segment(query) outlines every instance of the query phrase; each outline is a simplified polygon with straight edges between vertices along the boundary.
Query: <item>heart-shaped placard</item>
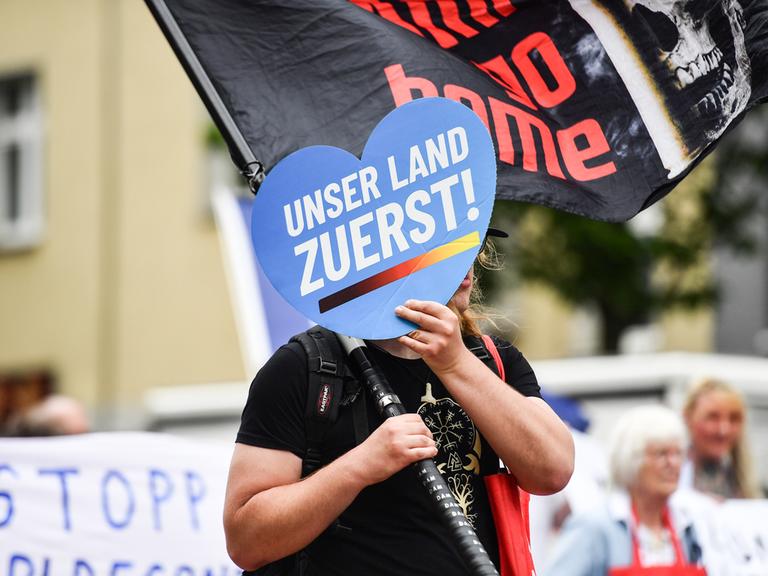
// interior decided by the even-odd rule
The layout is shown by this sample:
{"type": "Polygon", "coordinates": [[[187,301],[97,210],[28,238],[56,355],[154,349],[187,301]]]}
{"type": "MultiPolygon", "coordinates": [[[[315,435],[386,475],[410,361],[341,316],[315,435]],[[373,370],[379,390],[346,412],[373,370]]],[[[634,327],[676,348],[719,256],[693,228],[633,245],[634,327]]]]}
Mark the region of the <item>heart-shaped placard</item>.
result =
{"type": "Polygon", "coordinates": [[[377,339],[396,337],[413,329],[413,325],[396,317],[393,309],[410,298],[447,303],[473,263],[489,223],[495,194],[496,170],[494,146],[485,124],[468,107],[444,98],[417,99],[392,111],[374,128],[360,160],[345,150],[327,146],[311,146],[294,152],[277,164],[262,183],[253,208],[252,236],[259,263],[278,292],[301,313],[326,328],[355,337],[377,339]]]}

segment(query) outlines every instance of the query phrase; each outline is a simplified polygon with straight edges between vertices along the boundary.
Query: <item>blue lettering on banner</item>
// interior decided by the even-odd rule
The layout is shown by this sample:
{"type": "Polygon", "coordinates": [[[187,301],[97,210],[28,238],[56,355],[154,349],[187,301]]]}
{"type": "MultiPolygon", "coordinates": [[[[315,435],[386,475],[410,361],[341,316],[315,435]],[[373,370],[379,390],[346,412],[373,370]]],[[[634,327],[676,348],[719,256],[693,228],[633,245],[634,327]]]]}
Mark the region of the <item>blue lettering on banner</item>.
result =
{"type": "Polygon", "coordinates": [[[47,469],[39,469],[38,474],[42,476],[49,475],[53,475],[58,476],[60,482],[61,492],[61,498],[64,526],[65,531],[71,531],[70,504],[69,493],[67,479],[67,475],[75,475],[79,474],[79,470],[74,468],[51,468],[47,469]]]}
{"type": "Polygon", "coordinates": [[[45,556],[34,556],[19,552],[10,555],[7,566],[7,571],[3,571],[7,565],[0,565],[0,576],[7,576],[240,576],[241,571],[233,565],[220,564],[216,567],[209,565],[205,566],[184,564],[174,566],[165,566],[160,562],[147,563],[148,568],[134,560],[121,559],[117,560],[93,559],[87,560],[81,557],[66,562],[61,558],[45,556]],[[94,566],[105,566],[100,569],[94,566]]]}
{"type": "Polygon", "coordinates": [[[31,559],[26,556],[20,554],[16,554],[10,557],[8,573],[9,576],[32,576],[34,572],[34,568],[31,559]],[[27,570],[25,573],[21,572],[17,572],[16,567],[21,565],[23,562],[26,566],[27,570]]]}
{"type": "Polygon", "coordinates": [[[301,313],[325,327],[348,335],[374,339],[396,337],[413,329],[413,325],[395,316],[394,307],[410,298],[447,303],[474,262],[490,219],[495,195],[496,163],[492,140],[482,120],[466,106],[445,98],[425,98],[412,101],[388,113],[374,129],[360,159],[346,151],[329,146],[312,146],[293,152],[272,168],[261,186],[252,210],[252,238],[259,263],[278,292],[301,313]]]}
{"type": "Polygon", "coordinates": [[[128,561],[117,561],[113,563],[110,573],[110,576],[120,576],[121,571],[124,569],[129,570],[133,568],[133,563],[128,561]]]}
{"type": "MultiPolygon", "coordinates": [[[[173,521],[178,525],[183,518],[188,519],[188,529],[199,533],[203,528],[201,521],[204,511],[204,503],[208,494],[205,477],[199,471],[187,470],[172,477],[170,473],[161,469],[147,469],[149,507],[140,509],[135,485],[131,482],[125,472],[118,469],[106,469],[99,478],[100,490],[88,491],[99,499],[104,525],[114,530],[125,530],[136,525],[136,516],[141,510],[151,514],[151,523],[156,531],[165,531],[164,511],[174,498],[181,500],[180,504],[186,507],[188,515],[174,516],[173,521]],[[177,483],[183,483],[183,490],[176,490],[177,483]]],[[[49,468],[35,468],[33,472],[42,478],[51,478],[51,485],[46,488],[55,498],[58,493],[62,529],[68,533],[83,527],[75,525],[80,502],[72,502],[72,495],[78,482],[85,482],[86,478],[81,478],[82,472],[79,468],[69,467],[49,468]]],[[[0,490],[0,531],[11,528],[18,517],[20,508],[12,490],[5,485],[0,490]]],[[[0,464],[0,481],[6,478],[23,479],[19,472],[9,464],[0,464]]]]}
{"type": "Polygon", "coordinates": [[[194,471],[187,471],[185,475],[187,492],[191,524],[195,531],[199,531],[200,527],[197,506],[204,497],[206,493],[205,486],[202,477],[194,471]]]}
{"type": "MultiPolygon", "coordinates": [[[[14,511],[14,506],[13,499],[10,493],[5,491],[0,491],[0,500],[5,501],[5,516],[0,518],[0,528],[3,528],[10,524],[14,511]]],[[[7,472],[11,474],[15,477],[19,477],[14,469],[8,464],[2,464],[0,467],[0,473],[7,472]]]]}
{"type": "Polygon", "coordinates": [[[160,531],[162,528],[160,508],[161,503],[168,501],[171,497],[173,493],[173,485],[171,480],[167,473],[158,469],[150,469],[149,488],[152,501],[152,510],[155,530],[160,531]]]}
{"type": "Polygon", "coordinates": [[[130,524],[132,518],[135,510],[135,499],[130,484],[124,475],[115,469],[109,469],[102,479],[102,507],[105,519],[111,527],[119,530],[123,529],[130,524]],[[111,509],[110,502],[115,500],[115,498],[110,498],[109,487],[111,479],[118,481],[123,487],[126,500],[126,508],[123,520],[116,520],[113,516],[111,509]]]}
{"type": "Polygon", "coordinates": [[[95,576],[93,569],[86,561],[81,559],[77,559],[74,566],[73,576],[95,576]]]}
{"type": "Polygon", "coordinates": [[[15,554],[10,557],[9,564],[8,576],[49,576],[50,558],[44,557],[40,566],[41,570],[38,572],[35,571],[35,567],[33,561],[28,556],[21,554],[15,554]],[[25,572],[17,571],[17,567],[23,567],[18,570],[26,570],[25,572]]]}

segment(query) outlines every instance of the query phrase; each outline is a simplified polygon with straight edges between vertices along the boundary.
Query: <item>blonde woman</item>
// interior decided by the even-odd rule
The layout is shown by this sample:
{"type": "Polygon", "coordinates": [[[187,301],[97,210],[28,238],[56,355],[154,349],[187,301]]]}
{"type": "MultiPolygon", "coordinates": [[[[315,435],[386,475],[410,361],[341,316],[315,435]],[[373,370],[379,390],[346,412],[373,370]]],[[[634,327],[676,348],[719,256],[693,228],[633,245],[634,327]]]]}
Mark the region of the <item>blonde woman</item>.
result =
{"type": "Polygon", "coordinates": [[[719,498],[760,498],[761,493],[754,475],[744,432],[746,421],[746,412],[744,400],[740,393],[727,383],[706,377],[693,383],[684,405],[683,412],[690,439],[688,458],[683,467],[680,487],[692,488],[719,498]]]}

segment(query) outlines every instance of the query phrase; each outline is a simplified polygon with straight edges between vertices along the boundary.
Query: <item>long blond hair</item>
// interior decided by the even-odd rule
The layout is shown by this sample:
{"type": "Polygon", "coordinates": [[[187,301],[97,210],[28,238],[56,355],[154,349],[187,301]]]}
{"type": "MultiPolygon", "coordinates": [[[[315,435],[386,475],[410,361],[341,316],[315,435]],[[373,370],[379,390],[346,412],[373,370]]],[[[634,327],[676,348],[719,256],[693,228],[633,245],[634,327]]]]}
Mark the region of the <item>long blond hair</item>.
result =
{"type": "Polygon", "coordinates": [[[702,378],[692,382],[683,406],[683,413],[687,423],[689,422],[698,401],[705,395],[712,392],[720,392],[730,395],[738,400],[743,415],[744,423],[741,434],[737,439],[730,453],[736,478],[737,486],[741,496],[745,498],[761,498],[762,494],[753,468],[751,455],[745,433],[746,425],[746,406],[742,394],[732,386],[723,381],[712,378],[702,378]]]}
{"type": "Polygon", "coordinates": [[[474,266],[475,278],[470,296],[470,306],[461,313],[451,301],[447,306],[458,316],[462,336],[481,336],[480,322],[487,321],[493,322],[492,315],[483,305],[483,293],[478,278],[479,269],[488,270],[498,270],[502,269],[501,256],[490,239],[486,239],[485,246],[476,258],[474,266]]]}

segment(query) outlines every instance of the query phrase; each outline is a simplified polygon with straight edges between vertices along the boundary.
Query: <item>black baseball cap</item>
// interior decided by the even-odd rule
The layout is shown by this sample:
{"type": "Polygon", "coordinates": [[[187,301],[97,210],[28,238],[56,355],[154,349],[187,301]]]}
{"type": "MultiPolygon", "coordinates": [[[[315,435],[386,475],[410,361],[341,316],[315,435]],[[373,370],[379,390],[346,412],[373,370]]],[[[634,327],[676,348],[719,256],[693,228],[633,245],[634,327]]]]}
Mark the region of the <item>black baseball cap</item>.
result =
{"type": "Polygon", "coordinates": [[[489,227],[487,230],[480,247],[480,253],[485,249],[487,241],[489,237],[506,238],[509,236],[506,232],[496,228],[489,227]]]}
{"type": "Polygon", "coordinates": [[[505,238],[509,237],[508,233],[496,228],[489,227],[486,232],[486,237],[494,237],[505,238]]]}

